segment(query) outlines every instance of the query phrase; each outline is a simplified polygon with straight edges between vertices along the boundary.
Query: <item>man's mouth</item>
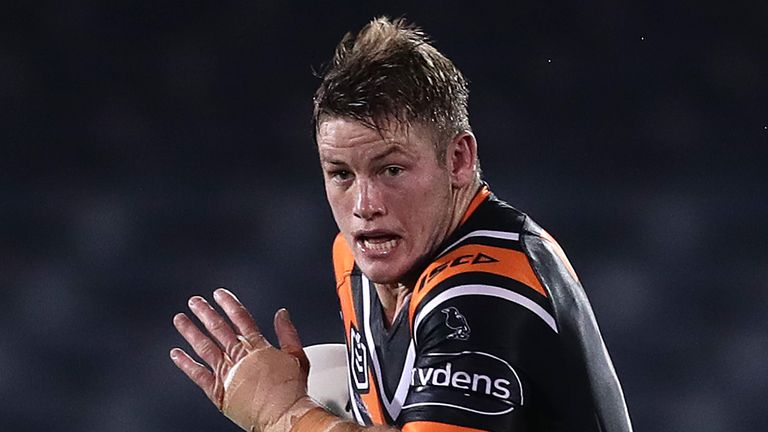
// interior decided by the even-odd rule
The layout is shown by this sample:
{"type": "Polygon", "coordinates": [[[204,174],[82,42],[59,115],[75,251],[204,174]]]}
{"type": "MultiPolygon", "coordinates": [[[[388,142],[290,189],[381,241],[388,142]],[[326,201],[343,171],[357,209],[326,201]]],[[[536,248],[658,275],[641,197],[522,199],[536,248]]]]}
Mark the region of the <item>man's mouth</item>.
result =
{"type": "Polygon", "coordinates": [[[361,248],[364,253],[382,254],[386,254],[396,248],[401,238],[395,234],[380,232],[373,232],[357,235],[356,238],[356,244],[361,248]]]}

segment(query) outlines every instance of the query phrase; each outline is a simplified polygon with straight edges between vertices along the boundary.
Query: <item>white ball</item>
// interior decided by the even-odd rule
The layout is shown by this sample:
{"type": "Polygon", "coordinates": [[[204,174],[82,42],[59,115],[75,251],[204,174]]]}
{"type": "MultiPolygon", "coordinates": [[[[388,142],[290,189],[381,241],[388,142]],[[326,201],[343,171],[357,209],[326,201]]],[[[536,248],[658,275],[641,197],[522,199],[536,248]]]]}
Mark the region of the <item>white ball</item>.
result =
{"type": "Polygon", "coordinates": [[[308,378],[308,393],[310,397],[330,411],[343,418],[352,419],[350,399],[347,381],[347,353],[345,344],[317,344],[303,348],[310,362],[310,370],[308,378]]]}

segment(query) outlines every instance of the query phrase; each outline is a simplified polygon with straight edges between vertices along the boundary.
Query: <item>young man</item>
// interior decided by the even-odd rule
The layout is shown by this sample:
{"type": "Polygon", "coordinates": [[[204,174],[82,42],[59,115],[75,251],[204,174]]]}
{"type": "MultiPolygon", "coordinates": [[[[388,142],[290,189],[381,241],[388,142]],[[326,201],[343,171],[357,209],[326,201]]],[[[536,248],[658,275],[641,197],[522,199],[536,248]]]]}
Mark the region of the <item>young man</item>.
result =
{"type": "Polygon", "coordinates": [[[174,318],[175,325],[210,369],[194,361],[180,349],[171,350],[171,357],[226,415],[246,430],[281,431],[348,431],[395,428],[407,431],[631,431],[631,427],[620,387],[582,287],[557,243],[528,217],[495,197],[480,177],[476,142],[467,119],[468,84],[450,61],[437,51],[417,28],[382,18],[372,21],[355,36],[347,35],[340,43],[315,96],[314,125],[328,200],[341,233],[333,245],[336,280],[349,353],[349,385],[355,424],[340,419],[318,407],[305,395],[306,363],[297,334],[284,310],[276,314],[275,325],[281,349],[275,349],[262,337],[246,309],[227,290],[217,290],[214,297],[234,325],[234,329],[200,297],[190,298],[190,307],[212,337],[201,332],[183,313],[174,318]]]}

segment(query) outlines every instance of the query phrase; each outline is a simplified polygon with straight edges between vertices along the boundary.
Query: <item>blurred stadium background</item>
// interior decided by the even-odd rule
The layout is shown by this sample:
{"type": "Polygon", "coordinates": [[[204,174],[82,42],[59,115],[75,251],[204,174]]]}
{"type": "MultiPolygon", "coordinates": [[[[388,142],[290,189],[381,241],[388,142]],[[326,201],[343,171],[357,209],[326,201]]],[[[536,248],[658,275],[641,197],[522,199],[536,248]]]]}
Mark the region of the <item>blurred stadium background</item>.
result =
{"type": "Polygon", "coordinates": [[[533,216],[560,240],[588,291],[622,382],[636,431],[762,431],[768,427],[768,325],[768,197],[768,90],[768,3],[698,2],[687,7],[671,2],[530,2],[499,5],[459,2],[363,4],[359,2],[95,2],[3,3],[0,33],[0,277],[3,287],[0,333],[0,431],[139,431],[236,430],[170,362],[167,349],[182,342],[170,322],[189,296],[226,286],[238,293],[270,335],[272,312],[288,306],[307,344],[341,340],[330,262],[330,243],[336,231],[326,203],[310,130],[311,96],[318,82],[311,72],[329,58],[339,37],[377,15],[405,16],[423,27],[472,82],[471,114],[486,178],[497,194],[533,216]]]}

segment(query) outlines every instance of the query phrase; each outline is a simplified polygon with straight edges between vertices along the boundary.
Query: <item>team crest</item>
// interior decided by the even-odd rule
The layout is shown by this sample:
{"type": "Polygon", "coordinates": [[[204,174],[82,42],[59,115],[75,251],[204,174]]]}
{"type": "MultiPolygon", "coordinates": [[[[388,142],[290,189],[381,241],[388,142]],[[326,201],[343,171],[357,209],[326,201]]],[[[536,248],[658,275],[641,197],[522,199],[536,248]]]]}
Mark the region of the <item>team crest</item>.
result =
{"type": "Polygon", "coordinates": [[[453,331],[446,337],[449,339],[455,339],[464,341],[469,339],[471,331],[466,319],[458,310],[456,307],[451,306],[441,310],[445,315],[445,325],[453,331]]]}
{"type": "Polygon", "coordinates": [[[354,326],[350,326],[350,332],[349,339],[351,347],[350,351],[350,359],[349,363],[350,367],[352,380],[356,390],[361,393],[366,393],[369,389],[368,357],[367,348],[363,340],[361,335],[354,326]]]}

